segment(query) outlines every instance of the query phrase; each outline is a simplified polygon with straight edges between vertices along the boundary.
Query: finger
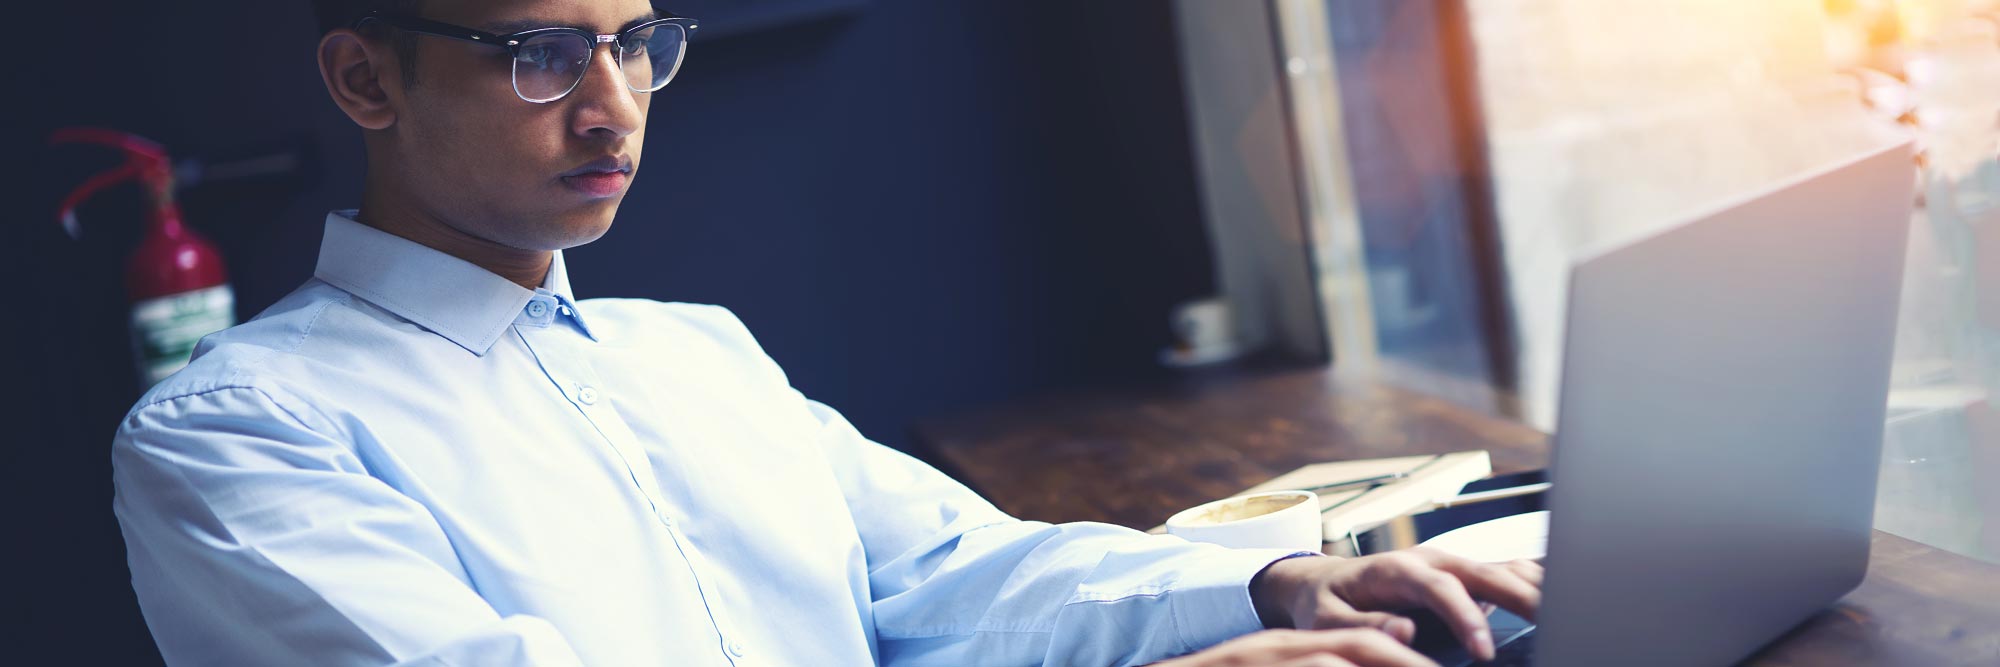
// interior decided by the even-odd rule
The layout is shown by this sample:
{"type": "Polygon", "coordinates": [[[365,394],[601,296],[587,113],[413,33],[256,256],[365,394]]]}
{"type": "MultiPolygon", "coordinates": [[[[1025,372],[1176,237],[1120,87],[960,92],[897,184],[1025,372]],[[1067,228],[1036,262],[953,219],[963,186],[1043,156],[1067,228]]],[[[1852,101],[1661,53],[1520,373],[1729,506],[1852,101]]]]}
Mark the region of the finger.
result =
{"type": "Polygon", "coordinates": [[[1436,663],[1388,635],[1378,631],[1358,630],[1341,631],[1338,640],[1342,645],[1335,649],[1336,653],[1359,667],[1438,667],[1436,663]]]}
{"type": "Polygon", "coordinates": [[[1345,628],[1362,628],[1379,630],[1399,642],[1408,644],[1414,640],[1417,625],[1410,619],[1396,614],[1385,612],[1366,612],[1354,611],[1350,608],[1345,611],[1323,612],[1315,615],[1312,621],[1312,629],[1345,628]]]}
{"type": "Polygon", "coordinates": [[[1263,665],[1324,654],[1340,657],[1361,667],[1436,667],[1435,664],[1383,632],[1370,628],[1348,628],[1331,630],[1266,630],[1217,647],[1217,649],[1255,637],[1259,643],[1240,647],[1241,651],[1232,652],[1232,657],[1245,658],[1252,664],[1263,665]]]}
{"type": "MultiPolygon", "coordinates": [[[[1532,621],[1538,610],[1540,599],[1541,566],[1530,561],[1518,560],[1500,564],[1488,564],[1435,550],[1419,548],[1410,550],[1426,561],[1458,578],[1475,599],[1494,602],[1532,621]]],[[[1490,605],[1484,609],[1491,612],[1490,605]]]]}
{"type": "Polygon", "coordinates": [[[1543,586],[1545,567],[1534,560],[1521,559],[1507,562],[1505,566],[1512,570],[1525,580],[1539,588],[1543,586]]]}
{"type": "Polygon", "coordinates": [[[1459,578],[1461,582],[1476,599],[1493,602],[1532,621],[1538,611],[1541,598],[1541,589],[1509,565],[1480,563],[1466,560],[1442,560],[1437,564],[1442,569],[1459,578]]]}
{"type": "Polygon", "coordinates": [[[1362,624],[1350,620],[1361,613],[1343,599],[1329,590],[1320,590],[1312,599],[1310,608],[1303,609],[1297,608],[1292,609],[1293,624],[1298,630],[1309,630],[1354,627],[1362,624]]]}
{"type": "Polygon", "coordinates": [[[1423,603],[1450,627],[1458,638],[1477,659],[1490,662],[1496,654],[1486,617],[1458,577],[1441,569],[1426,568],[1416,571],[1407,578],[1408,583],[1416,587],[1416,594],[1423,603]]]}
{"type": "Polygon", "coordinates": [[[1340,631],[1317,631],[1282,629],[1273,629],[1256,632],[1224,643],[1203,652],[1227,656],[1241,663],[1252,665],[1264,665],[1331,652],[1338,644],[1337,639],[1340,631]]]}
{"type": "Polygon", "coordinates": [[[1291,660],[1280,664],[1276,667],[1357,667],[1354,663],[1335,655],[1327,653],[1319,653],[1291,660]]]}

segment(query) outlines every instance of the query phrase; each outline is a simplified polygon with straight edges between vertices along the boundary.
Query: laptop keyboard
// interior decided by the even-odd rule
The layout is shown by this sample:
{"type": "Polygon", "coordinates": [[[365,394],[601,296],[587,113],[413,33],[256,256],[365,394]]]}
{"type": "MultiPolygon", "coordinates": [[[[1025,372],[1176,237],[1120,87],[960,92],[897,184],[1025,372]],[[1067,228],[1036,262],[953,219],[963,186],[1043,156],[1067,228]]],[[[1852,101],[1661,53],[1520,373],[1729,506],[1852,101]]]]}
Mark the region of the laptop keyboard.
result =
{"type": "Polygon", "coordinates": [[[1496,656],[1493,661],[1471,663],[1475,667],[1530,667],[1533,650],[1538,633],[1533,632],[1533,627],[1523,631],[1513,639],[1499,646],[1496,651],[1496,656]]]}
{"type": "Polygon", "coordinates": [[[1417,636],[1413,648],[1436,661],[1443,667],[1526,667],[1531,664],[1537,633],[1535,624],[1503,609],[1497,609],[1489,617],[1489,625],[1496,640],[1496,657],[1493,661],[1479,662],[1474,660],[1447,627],[1432,613],[1422,610],[1405,612],[1417,625],[1417,636]]]}

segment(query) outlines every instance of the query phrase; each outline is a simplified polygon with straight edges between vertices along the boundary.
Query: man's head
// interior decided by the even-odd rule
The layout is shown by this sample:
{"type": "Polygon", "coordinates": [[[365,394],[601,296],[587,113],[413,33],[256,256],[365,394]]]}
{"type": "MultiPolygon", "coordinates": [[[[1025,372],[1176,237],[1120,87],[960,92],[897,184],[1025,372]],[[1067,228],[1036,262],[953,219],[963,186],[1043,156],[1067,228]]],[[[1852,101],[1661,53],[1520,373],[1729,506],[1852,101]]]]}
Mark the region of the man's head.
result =
{"type": "Polygon", "coordinates": [[[439,22],[502,35],[542,27],[575,27],[597,34],[614,34],[655,15],[647,0],[315,0],[323,32],[318,53],[321,75],[334,102],[364,131],[368,155],[370,201],[407,209],[397,213],[435,220],[465,234],[497,245],[526,250],[553,250],[587,244],[607,230],[638,165],[651,94],[632,91],[618,65],[616,44],[597,44],[577,87],[556,101],[534,104],[517,95],[513,81],[514,56],[503,46],[419,34],[381,21],[368,21],[358,33],[350,27],[368,13],[439,22]]]}

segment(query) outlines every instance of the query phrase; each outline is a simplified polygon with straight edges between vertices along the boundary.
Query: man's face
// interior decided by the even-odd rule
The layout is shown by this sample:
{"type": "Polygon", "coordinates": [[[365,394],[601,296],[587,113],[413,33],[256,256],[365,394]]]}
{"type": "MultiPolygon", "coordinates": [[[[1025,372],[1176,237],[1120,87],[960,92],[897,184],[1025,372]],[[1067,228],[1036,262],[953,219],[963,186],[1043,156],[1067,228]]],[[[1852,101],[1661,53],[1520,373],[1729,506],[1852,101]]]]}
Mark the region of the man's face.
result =
{"type": "MultiPolygon", "coordinates": [[[[404,90],[404,104],[392,129],[391,168],[425,212],[467,234],[510,247],[531,250],[553,250],[577,246],[599,238],[607,230],[638,166],[651,94],[633,93],[617,66],[614,44],[599,44],[579,85],[562,99],[537,105],[516,95],[511,80],[512,60],[506,50],[457,40],[421,36],[417,38],[416,80],[404,90]],[[629,165],[630,172],[605,173],[621,164],[629,165]]],[[[503,34],[539,27],[576,27],[611,35],[653,15],[648,0],[428,0],[422,4],[425,18],[503,34]]]]}

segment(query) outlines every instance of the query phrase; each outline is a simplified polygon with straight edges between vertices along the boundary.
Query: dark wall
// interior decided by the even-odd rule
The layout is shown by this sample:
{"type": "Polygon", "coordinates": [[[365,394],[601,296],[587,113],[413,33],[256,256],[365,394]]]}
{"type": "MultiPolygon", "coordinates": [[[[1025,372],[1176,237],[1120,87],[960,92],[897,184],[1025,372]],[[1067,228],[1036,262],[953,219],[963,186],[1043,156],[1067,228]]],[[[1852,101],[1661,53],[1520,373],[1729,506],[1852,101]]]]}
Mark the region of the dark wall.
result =
{"type": "MultiPolygon", "coordinates": [[[[805,393],[842,410],[872,437],[902,447],[915,417],[1060,387],[1135,380],[1151,373],[1170,304],[1212,291],[1167,2],[881,0],[846,18],[693,44],[685,70],[654,102],[643,170],[608,237],[570,254],[578,296],[630,296],[724,304],[738,312],[805,393]]],[[[18,297],[4,370],[26,397],[6,402],[10,541],[25,556],[10,579],[27,582],[25,596],[9,596],[9,634],[76,664],[157,663],[130,592],[121,541],[109,509],[108,443],[118,419],[138,393],[127,358],[121,268],[137,233],[138,199],[128,191],[84,209],[85,239],[72,242],[56,228],[53,206],[63,191],[113,159],[93,149],[47,149],[38,143],[50,128],[76,122],[140,131],[184,155],[220,158],[270,149],[303,149],[306,168],[287,176],[195,188],[186,197],[190,221],[223,247],[246,318],[309,277],[325,210],[357,203],[361,160],[359,135],[326,99],[311,65],[313,30],[304,2],[156,3],[117,0],[42,10],[49,30],[13,36],[15,52],[57,54],[7,72],[9,116],[0,143],[15,220],[3,227],[18,297]],[[86,40],[111,15],[134,32],[86,40]]]]}

